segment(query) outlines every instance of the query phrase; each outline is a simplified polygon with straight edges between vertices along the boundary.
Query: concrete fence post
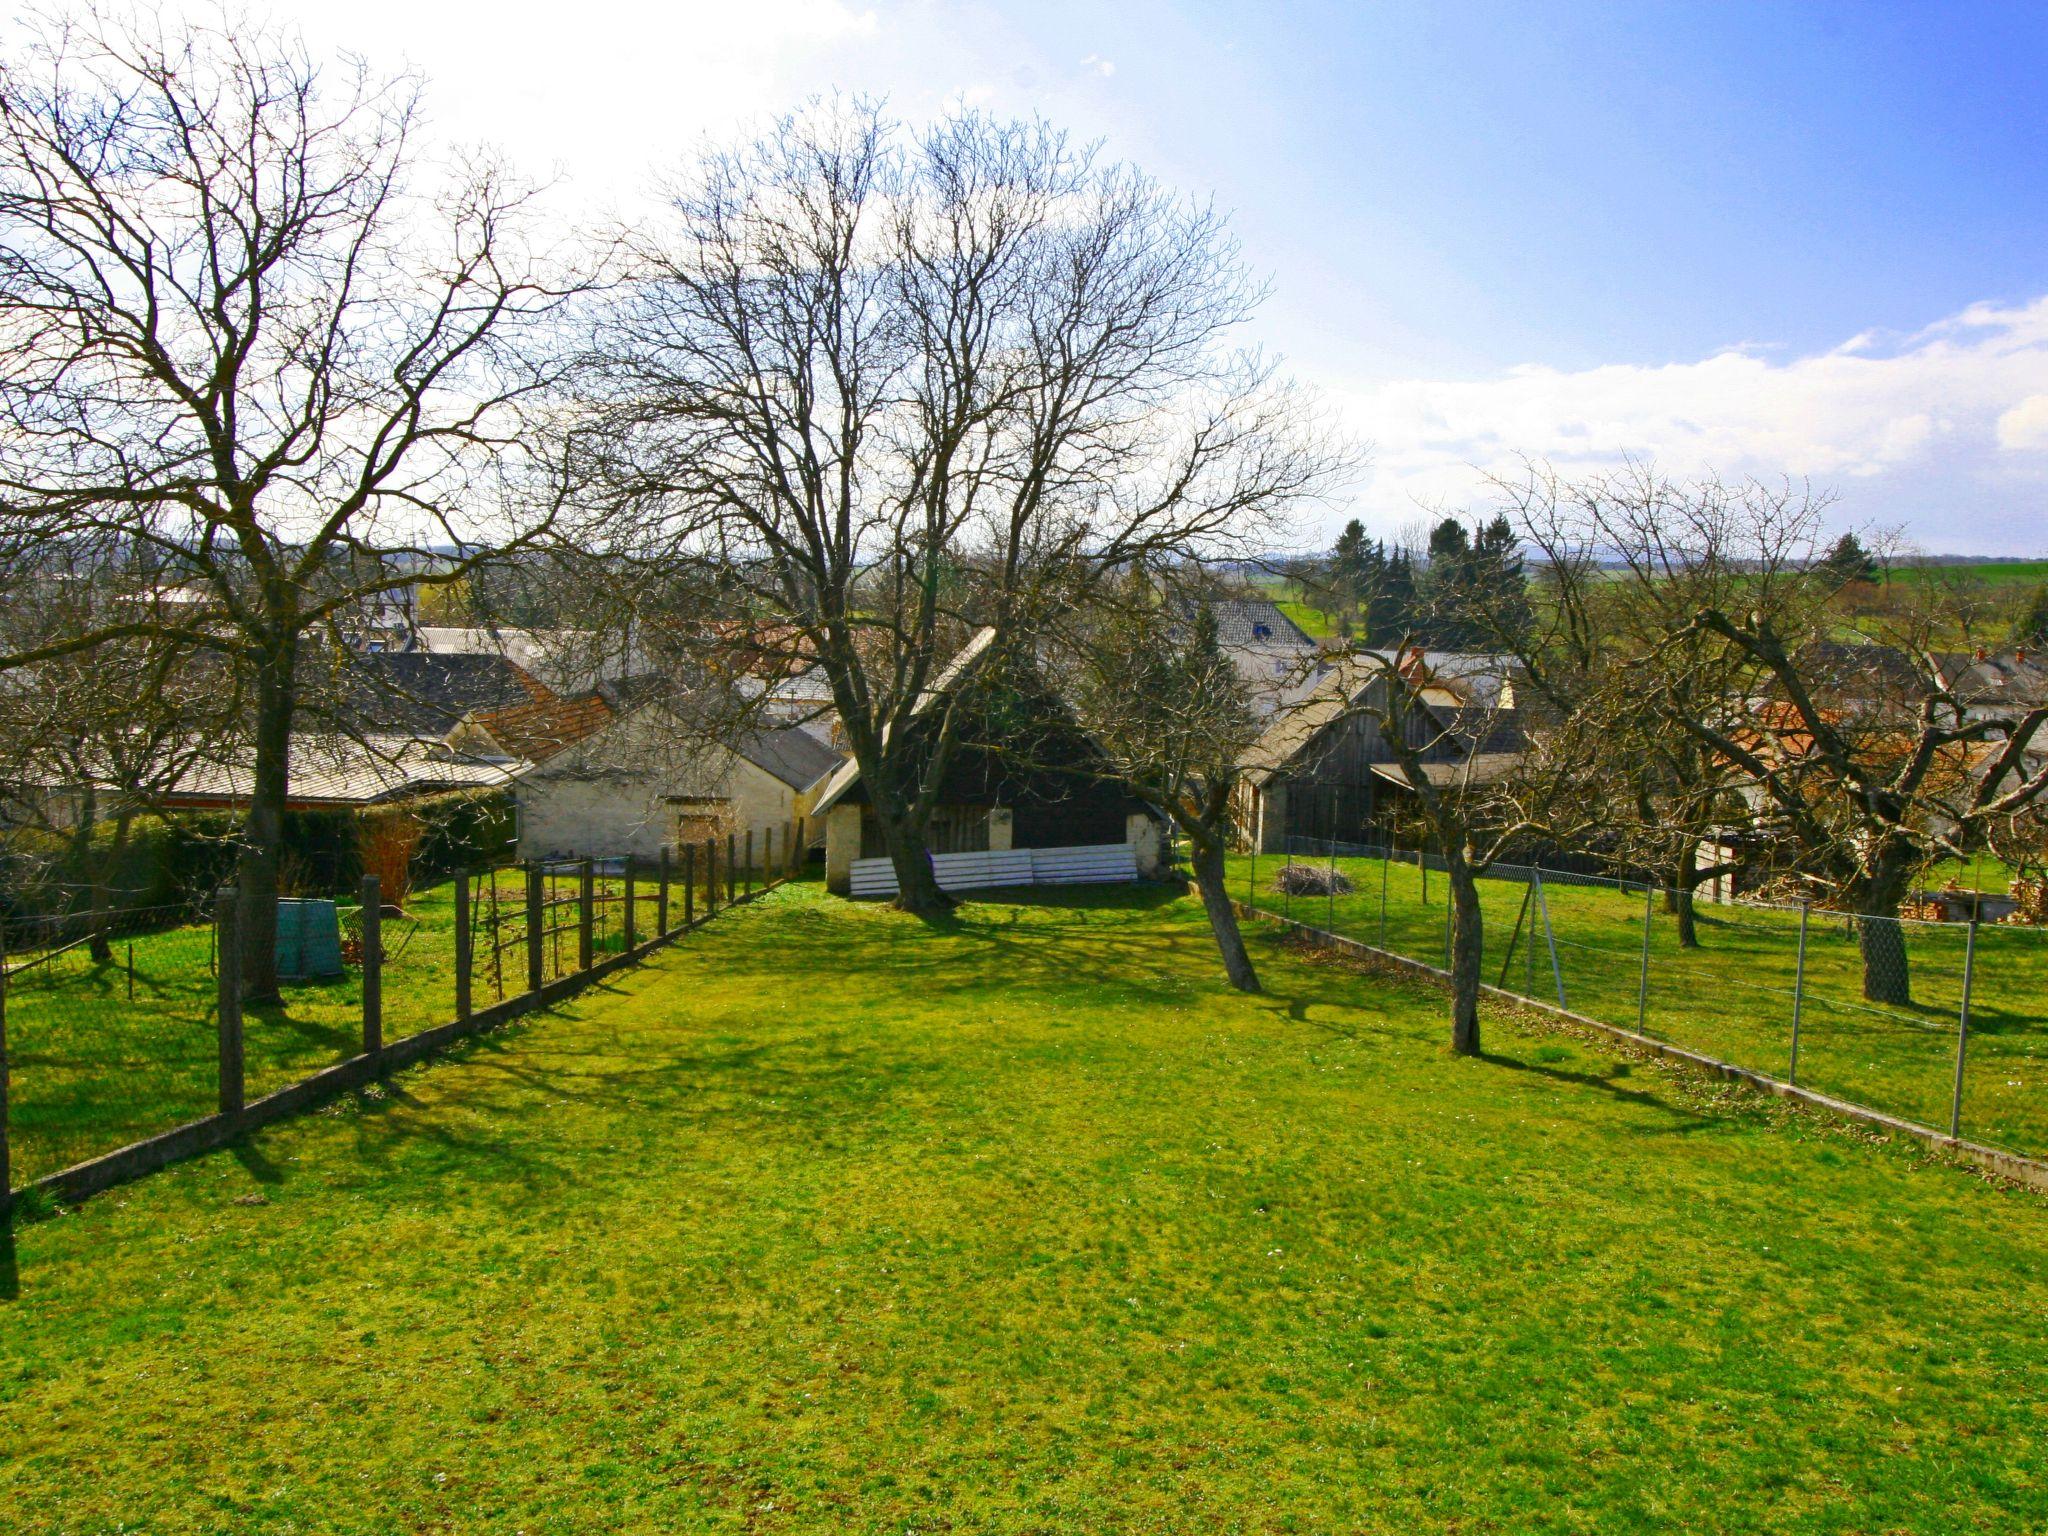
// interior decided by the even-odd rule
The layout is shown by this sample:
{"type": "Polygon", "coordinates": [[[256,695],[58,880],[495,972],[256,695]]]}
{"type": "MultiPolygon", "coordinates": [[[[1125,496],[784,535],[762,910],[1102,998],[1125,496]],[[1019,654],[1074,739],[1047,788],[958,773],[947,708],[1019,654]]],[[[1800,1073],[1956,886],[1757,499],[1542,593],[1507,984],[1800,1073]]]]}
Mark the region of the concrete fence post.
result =
{"type": "Polygon", "coordinates": [[[1535,898],[1537,907],[1542,919],[1549,956],[1552,966],[1559,1009],[1568,1010],[1566,991],[1552,923],[1547,905],[1547,898],[1541,876],[1541,871],[1539,867],[1535,872],[1535,898]]]}
{"type": "Polygon", "coordinates": [[[1380,892],[1378,930],[1378,947],[1384,950],[1387,942],[1387,914],[1389,869],[1392,851],[1390,844],[1382,844],[1382,878],[1380,884],[1380,892]]]}
{"type": "Polygon", "coordinates": [[[585,857],[578,865],[578,969],[586,971],[593,967],[595,950],[595,874],[593,861],[585,857]]]}
{"type": "Polygon", "coordinates": [[[234,886],[223,887],[217,898],[215,920],[217,959],[218,1110],[221,1115],[238,1115],[245,1106],[242,1000],[242,952],[238,923],[238,889],[234,886]]]}
{"type": "Polygon", "coordinates": [[[670,891],[670,854],[668,846],[664,844],[658,854],[657,871],[656,937],[666,938],[670,930],[669,915],[670,891]]]}
{"type": "Polygon", "coordinates": [[[455,1013],[458,1020],[468,1020],[473,1010],[472,979],[473,968],[472,903],[471,878],[467,870],[457,872],[455,884],[455,925],[454,944],[455,966],[455,1013]]]}
{"type": "Polygon", "coordinates": [[[1796,1087],[1803,1002],[1803,988],[1810,909],[1809,902],[1801,901],[1800,908],[1791,1027],[1790,1056],[1787,1081],[1796,1087]]]}
{"type": "Polygon", "coordinates": [[[1951,1138],[1960,1138],[1960,1121],[1964,1087],[1966,1054],[1969,1032],[1971,996],[1974,972],[1974,954],[1979,921],[1974,901],[1966,935],[1965,963],[1959,1013],[1959,1023],[1951,1114],[1951,1138]]]}
{"type": "Polygon", "coordinates": [[[532,993],[541,992],[545,982],[545,923],[544,876],[542,868],[538,863],[528,863],[525,874],[527,990],[532,993]]]}
{"type": "Polygon", "coordinates": [[[1642,1034],[1646,1029],[1647,996],[1650,974],[1654,892],[1654,887],[1646,882],[1642,941],[1639,972],[1637,1032],[1642,1034]]]}
{"type": "Polygon", "coordinates": [[[365,1055],[379,1055],[383,1048],[381,901],[380,882],[374,874],[362,877],[360,888],[362,932],[362,1048],[365,1055]]]}

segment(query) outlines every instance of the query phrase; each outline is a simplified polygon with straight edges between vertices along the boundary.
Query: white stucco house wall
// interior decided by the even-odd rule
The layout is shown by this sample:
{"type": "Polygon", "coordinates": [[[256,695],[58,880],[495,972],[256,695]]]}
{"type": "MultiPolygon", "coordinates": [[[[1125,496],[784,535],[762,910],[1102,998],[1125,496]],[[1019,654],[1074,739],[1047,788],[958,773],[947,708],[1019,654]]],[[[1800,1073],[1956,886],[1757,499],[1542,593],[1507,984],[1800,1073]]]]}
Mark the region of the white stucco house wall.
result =
{"type": "Polygon", "coordinates": [[[758,848],[772,828],[779,848],[791,822],[809,814],[813,791],[841,761],[840,756],[795,726],[749,732],[735,747],[690,743],[669,711],[652,704],[623,715],[606,728],[519,773],[514,782],[521,859],[649,857],[709,838],[753,833],[758,848]]]}

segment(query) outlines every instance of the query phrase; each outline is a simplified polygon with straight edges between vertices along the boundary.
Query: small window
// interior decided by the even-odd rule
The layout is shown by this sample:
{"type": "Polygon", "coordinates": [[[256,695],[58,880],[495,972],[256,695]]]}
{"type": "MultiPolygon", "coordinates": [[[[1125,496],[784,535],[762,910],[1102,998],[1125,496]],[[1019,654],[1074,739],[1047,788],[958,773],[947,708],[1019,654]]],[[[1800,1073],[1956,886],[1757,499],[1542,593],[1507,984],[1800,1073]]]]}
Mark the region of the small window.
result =
{"type": "Polygon", "coordinates": [[[1271,627],[1263,623],[1254,623],[1252,630],[1253,638],[1259,640],[1270,639],[1272,635],[1271,627]]]}

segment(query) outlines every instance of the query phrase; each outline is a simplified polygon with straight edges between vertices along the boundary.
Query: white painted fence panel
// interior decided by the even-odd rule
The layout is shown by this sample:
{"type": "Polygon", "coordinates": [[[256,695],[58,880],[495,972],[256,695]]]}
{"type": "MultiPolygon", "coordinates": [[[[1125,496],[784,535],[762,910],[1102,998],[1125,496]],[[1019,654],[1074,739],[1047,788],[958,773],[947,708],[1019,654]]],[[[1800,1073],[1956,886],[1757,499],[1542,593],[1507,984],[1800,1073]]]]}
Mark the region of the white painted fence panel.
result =
{"type": "MultiPolygon", "coordinates": [[[[1056,848],[1020,849],[934,855],[932,862],[940,889],[959,890],[1014,886],[1131,882],[1137,879],[1136,849],[1127,843],[1056,848]]],[[[886,857],[855,860],[851,867],[851,894],[857,897],[892,896],[898,891],[892,864],[886,857]]]]}

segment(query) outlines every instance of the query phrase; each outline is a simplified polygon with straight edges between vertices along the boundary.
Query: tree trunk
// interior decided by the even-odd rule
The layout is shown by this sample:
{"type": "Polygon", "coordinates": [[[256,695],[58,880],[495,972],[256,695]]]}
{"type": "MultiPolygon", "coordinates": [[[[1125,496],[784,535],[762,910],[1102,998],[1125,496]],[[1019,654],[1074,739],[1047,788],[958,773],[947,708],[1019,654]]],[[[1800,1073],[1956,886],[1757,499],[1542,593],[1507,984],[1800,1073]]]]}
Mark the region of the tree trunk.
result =
{"type": "MultiPolygon", "coordinates": [[[[81,785],[76,803],[68,865],[72,878],[86,890],[86,902],[82,922],[72,931],[88,940],[89,953],[95,962],[104,963],[111,960],[111,950],[100,930],[97,863],[93,844],[97,817],[97,791],[91,783],[81,785]]],[[[68,893],[61,899],[67,908],[71,905],[68,893]]]]}
{"type": "Polygon", "coordinates": [[[111,881],[113,874],[120,869],[134,815],[132,807],[125,802],[116,815],[114,836],[104,859],[96,861],[93,867],[90,954],[96,963],[112,963],[113,955],[109,934],[112,899],[111,881]]]}
{"type": "Polygon", "coordinates": [[[1698,843],[1687,839],[1674,862],[1671,885],[1664,893],[1664,910],[1675,917],[1679,948],[1690,949],[1699,947],[1694,900],[1696,889],[1702,878],[1697,861],[1698,843]]]}
{"type": "Polygon", "coordinates": [[[278,996],[275,939],[284,814],[288,794],[291,733],[296,700],[296,645],[287,643],[274,650],[258,667],[254,751],[250,800],[245,818],[239,861],[238,934],[242,949],[243,996],[248,1001],[274,1001],[278,996]]]}
{"type": "Polygon", "coordinates": [[[1483,919],[1476,876],[1460,857],[1448,860],[1452,908],[1451,956],[1450,962],[1452,1049],[1455,1054],[1475,1056],[1481,1052],[1479,1005],[1483,951],[1483,919]]]}
{"type": "Polygon", "coordinates": [[[1903,927],[1896,914],[1910,884],[1910,869],[1881,863],[1878,874],[1845,892],[1856,915],[1858,944],[1862,965],[1863,996],[1866,1000],[1897,1006],[1910,1006],[1912,1000],[1909,957],[1903,927]]]}
{"type": "Polygon", "coordinates": [[[1239,991],[1260,994],[1262,987],[1244,943],[1234,907],[1228,894],[1222,842],[1190,838],[1196,884],[1230,984],[1239,991]]]}
{"type": "Polygon", "coordinates": [[[915,825],[909,816],[884,805],[871,791],[871,798],[897,880],[898,892],[894,905],[899,909],[925,919],[940,917],[953,910],[957,903],[939,887],[923,826],[915,825]]]}

